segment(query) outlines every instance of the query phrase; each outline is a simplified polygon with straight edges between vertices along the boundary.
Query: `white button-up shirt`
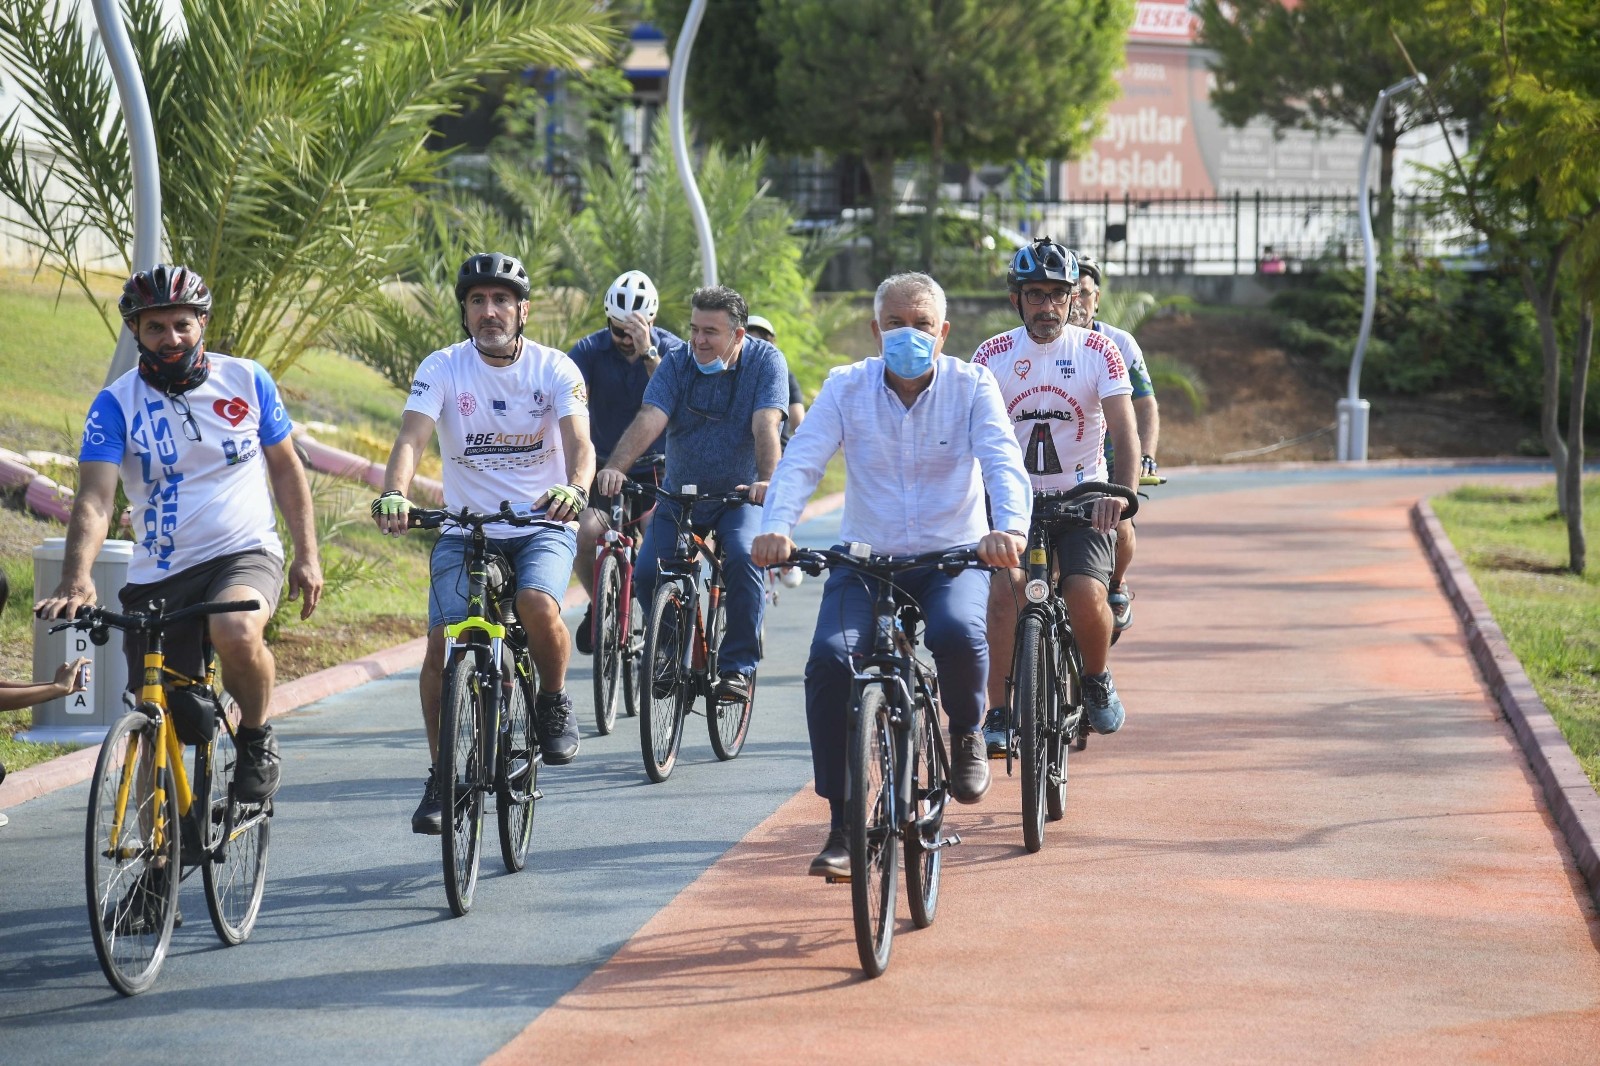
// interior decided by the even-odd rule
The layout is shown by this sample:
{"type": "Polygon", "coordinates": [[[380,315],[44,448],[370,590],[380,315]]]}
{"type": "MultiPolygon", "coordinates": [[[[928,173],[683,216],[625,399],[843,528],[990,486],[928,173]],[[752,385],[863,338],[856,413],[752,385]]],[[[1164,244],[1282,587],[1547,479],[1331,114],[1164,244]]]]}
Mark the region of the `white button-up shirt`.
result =
{"type": "Polygon", "coordinates": [[[988,368],[941,355],[929,386],[908,409],[884,380],[884,360],[879,356],[833,370],[783,455],[769,486],[763,509],[762,532],[791,533],[828,462],[842,447],[846,466],[845,502],[841,519],[841,540],[865,542],[879,554],[912,554],[974,544],[991,530],[983,509],[985,488],[991,500],[994,529],[1027,534],[1032,502],[1030,483],[995,379],[988,368]]]}

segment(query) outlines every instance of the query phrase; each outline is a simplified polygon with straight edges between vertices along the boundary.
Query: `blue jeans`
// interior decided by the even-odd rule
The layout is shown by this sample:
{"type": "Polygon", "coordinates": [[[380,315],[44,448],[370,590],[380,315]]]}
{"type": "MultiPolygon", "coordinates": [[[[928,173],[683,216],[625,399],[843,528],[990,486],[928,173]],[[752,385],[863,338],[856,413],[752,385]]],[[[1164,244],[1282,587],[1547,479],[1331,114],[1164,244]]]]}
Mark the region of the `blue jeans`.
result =
{"type": "MultiPolygon", "coordinates": [[[[840,803],[846,798],[846,767],[848,718],[854,670],[850,654],[870,654],[877,592],[869,580],[842,567],[829,571],[805,674],[806,708],[817,795],[840,803]]],[[[978,730],[984,706],[989,660],[986,619],[990,575],[987,571],[967,570],[948,575],[931,568],[902,574],[896,580],[920,606],[925,624],[924,644],[933,656],[951,736],[978,730]]]]}
{"type": "MultiPolygon", "coordinates": [[[[571,574],[576,551],[576,533],[568,526],[539,525],[526,535],[503,539],[489,538],[490,551],[501,555],[511,562],[516,575],[516,590],[534,589],[548,594],[558,605],[562,602],[571,574]]],[[[430,563],[429,629],[462,621],[466,617],[469,580],[467,569],[471,537],[463,535],[441,535],[433,550],[430,563]]]]}
{"type": "MultiPolygon", "coordinates": [[[[759,531],[761,508],[747,505],[726,508],[715,524],[716,538],[721,547],[727,610],[727,628],[720,654],[719,669],[723,672],[737,672],[748,676],[755,670],[759,657],[759,635],[764,607],[764,573],[750,559],[751,544],[759,531]]],[[[680,508],[674,502],[662,501],[657,507],[642,542],[634,573],[634,590],[643,611],[649,611],[662,557],[670,557],[675,548],[680,508]]],[[[703,514],[708,515],[720,505],[702,504],[703,514]]]]}

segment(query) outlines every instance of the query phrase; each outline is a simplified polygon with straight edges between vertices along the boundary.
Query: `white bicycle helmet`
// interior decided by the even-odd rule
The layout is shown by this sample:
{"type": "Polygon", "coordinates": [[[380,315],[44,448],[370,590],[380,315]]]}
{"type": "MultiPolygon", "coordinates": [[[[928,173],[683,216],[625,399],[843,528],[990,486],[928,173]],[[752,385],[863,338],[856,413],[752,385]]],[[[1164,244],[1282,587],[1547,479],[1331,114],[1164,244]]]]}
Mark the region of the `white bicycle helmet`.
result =
{"type": "Polygon", "coordinates": [[[659,308],[659,299],[657,291],[649,277],[641,271],[631,270],[619,276],[611,285],[605,294],[605,309],[608,319],[620,322],[625,321],[635,311],[642,312],[645,317],[653,320],[659,308]]]}

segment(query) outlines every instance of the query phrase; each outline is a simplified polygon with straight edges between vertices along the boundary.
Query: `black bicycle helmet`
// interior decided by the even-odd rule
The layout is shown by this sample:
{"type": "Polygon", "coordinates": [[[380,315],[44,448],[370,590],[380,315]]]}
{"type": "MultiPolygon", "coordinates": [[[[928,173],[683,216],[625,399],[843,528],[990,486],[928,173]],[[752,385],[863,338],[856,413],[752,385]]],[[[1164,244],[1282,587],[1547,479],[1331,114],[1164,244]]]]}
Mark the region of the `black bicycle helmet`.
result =
{"type": "Polygon", "coordinates": [[[158,264],[151,271],[137,271],[126,282],[117,306],[124,321],[131,324],[136,315],[144,311],[170,307],[191,307],[201,314],[209,314],[212,306],[212,297],[206,284],[199,275],[183,265],[158,264]]]}
{"type": "Polygon", "coordinates": [[[1010,289],[1017,290],[1026,282],[1058,281],[1070,284],[1076,282],[1079,274],[1078,262],[1072,253],[1046,236],[1035,240],[1028,246],[1018,249],[1012,258],[1007,273],[1007,284],[1010,289]]]}
{"type": "Polygon", "coordinates": [[[1081,252],[1075,252],[1071,254],[1076,258],[1080,274],[1086,274],[1092,278],[1098,288],[1103,285],[1101,270],[1097,262],[1091,255],[1081,252]]]}
{"type": "Polygon", "coordinates": [[[519,300],[529,300],[532,285],[521,261],[513,256],[497,252],[474,254],[463,263],[458,273],[455,289],[456,300],[464,303],[468,291],[475,286],[488,284],[499,285],[513,291],[519,300]]]}

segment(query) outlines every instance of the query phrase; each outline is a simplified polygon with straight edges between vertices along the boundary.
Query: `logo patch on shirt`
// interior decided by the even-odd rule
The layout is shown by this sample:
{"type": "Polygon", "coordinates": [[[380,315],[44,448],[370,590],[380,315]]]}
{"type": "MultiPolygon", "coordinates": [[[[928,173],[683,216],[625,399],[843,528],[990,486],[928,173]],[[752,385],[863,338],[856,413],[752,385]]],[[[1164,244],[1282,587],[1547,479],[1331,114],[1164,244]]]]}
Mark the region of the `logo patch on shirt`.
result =
{"type": "Polygon", "coordinates": [[[492,410],[495,415],[502,417],[506,417],[508,412],[506,400],[494,399],[491,403],[492,410]]]}
{"type": "Polygon", "coordinates": [[[257,453],[254,441],[246,437],[241,443],[227,438],[222,443],[222,448],[227,465],[237,465],[248,462],[255,458],[257,453]]]}
{"type": "Polygon", "coordinates": [[[1025,380],[1031,370],[1031,360],[1020,359],[1014,362],[1014,371],[1019,378],[1025,380]]]}
{"type": "Polygon", "coordinates": [[[249,405],[241,397],[233,397],[225,400],[221,399],[214,401],[213,408],[215,412],[232,426],[237,427],[249,414],[249,405]]]}
{"type": "Polygon", "coordinates": [[[988,360],[1009,350],[1015,345],[1015,337],[1008,333],[996,336],[983,343],[974,357],[974,361],[986,365],[988,360]]]}
{"type": "Polygon", "coordinates": [[[457,402],[458,411],[464,416],[471,416],[477,410],[477,401],[474,395],[469,392],[464,392],[458,395],[457,402]]]}
{"type": "Polygon", "coordinates": [[[1075,375],[1075,367],[1071,359],[1059,359],[1055,361],[1055,365],[1062,377],[1071,378],[1075,375]]]}

